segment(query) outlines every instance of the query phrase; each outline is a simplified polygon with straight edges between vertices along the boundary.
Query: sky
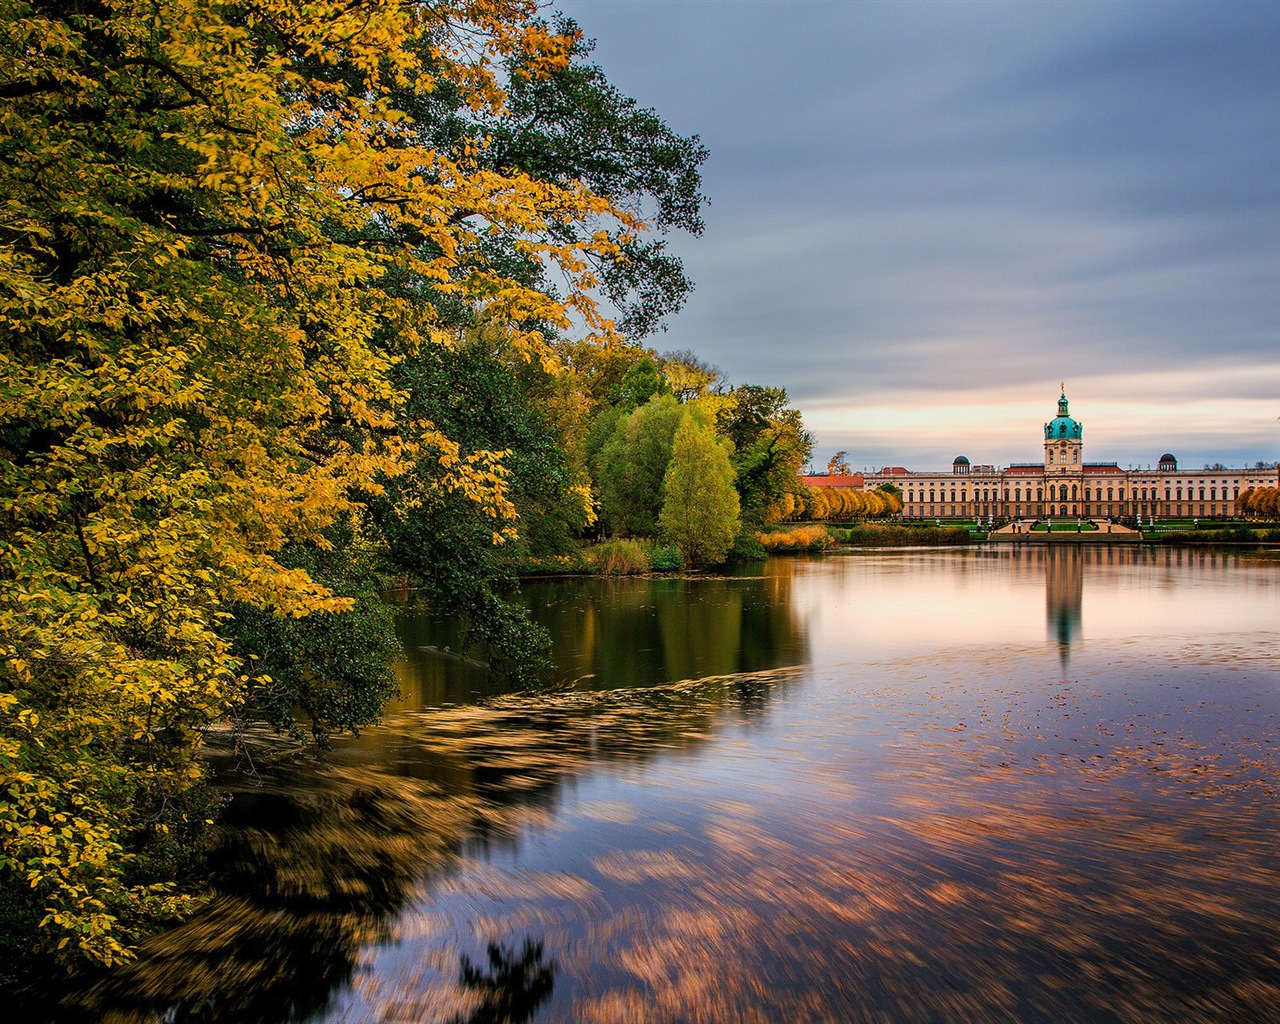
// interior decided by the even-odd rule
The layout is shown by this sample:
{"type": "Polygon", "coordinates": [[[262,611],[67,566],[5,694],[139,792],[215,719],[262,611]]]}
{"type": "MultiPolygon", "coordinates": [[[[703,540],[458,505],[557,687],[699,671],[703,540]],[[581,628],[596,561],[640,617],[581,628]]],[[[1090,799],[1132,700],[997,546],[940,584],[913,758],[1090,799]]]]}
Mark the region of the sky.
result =
{"type": "Polygon", "coordinates": [[[665,333],[647,340],[658,351],[689,349],[722,369],[732,382],[784,386],[815,437],[815,469],[841,448],[854,468],[943,469],[960,453],[976,464],[1041,460],[1043,424],[1054,416],[1061,383],[1083,428],[1085,459],[1145,467],[1171,451],[1185,468],[1280,459],[1280,2],[855,2],[848,0],[563,0],[555,4],[598,42],[593,57],[617,88],[705,144],[706,232],[673,240],[697,288],[665,333]]]}

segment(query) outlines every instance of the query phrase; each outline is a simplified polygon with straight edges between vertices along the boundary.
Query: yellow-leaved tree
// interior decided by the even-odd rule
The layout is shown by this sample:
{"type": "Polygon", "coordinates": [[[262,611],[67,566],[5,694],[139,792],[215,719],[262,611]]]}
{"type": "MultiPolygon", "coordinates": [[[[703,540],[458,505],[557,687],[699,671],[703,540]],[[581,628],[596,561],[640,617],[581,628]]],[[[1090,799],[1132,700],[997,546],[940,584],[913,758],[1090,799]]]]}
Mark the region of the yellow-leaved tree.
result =
{"type": "Polygon", "coordinates": [[[405,423],[390,373],[399,356],[421,345],[447,343],[438,309],[448,301],[533,358],[551,359],[541,328],[580,321],[595,338],[612,332],[591,300],[592,260],[611,256],[639,223],[584,187],[482,168],[475,142],[448,149],[426,144],[393,100],[443,87],[460,91],[476,110],[502,105],[501,59],[517,53],[523,76],[561,67],[572,43],[540,22],[533,0],[238,0],[0,0],[0,730],[0,886],[19,895],[4,912],[67,960],[119,961],[146,930],[191,906],[181,889],[157,881],[147,863],[201,808],[183,797],[198,780],[200,731],[235,707],[253,670],[234,659],[219,624],[233,602],[291,617],[343,611],[348,602],[277,558],[286,545],[326,546],[328,530],[425,450],[441,463],[438,485],[461,489],[492,515],[496,534],[509,524],[499,452],[462,455],[431,423],[405,423]],[[486,257],[493,236],[561,276],[560,298],[511,278],[486,257]],[[570,223],[587,227],[571,235],[549,228],[570,223]]]}

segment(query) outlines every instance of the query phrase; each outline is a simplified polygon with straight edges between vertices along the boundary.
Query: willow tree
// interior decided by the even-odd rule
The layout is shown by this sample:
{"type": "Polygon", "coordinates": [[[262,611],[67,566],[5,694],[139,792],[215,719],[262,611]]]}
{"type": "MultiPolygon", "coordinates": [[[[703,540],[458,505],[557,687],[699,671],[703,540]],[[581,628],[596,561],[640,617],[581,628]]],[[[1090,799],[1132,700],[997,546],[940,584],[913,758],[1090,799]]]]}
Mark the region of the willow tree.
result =
{"type": "Polygon", "coordinates": [[[506,336],[509,349],[551,362],[544,329],[580,322],[594,340],[613,333],[591,299],[593,261],[615,257],[641,226],[633,215],[574,181],[553,182],[486,165],[480,140],[445,149],[422,138],[395,98],[451,88],[474,110],[501,111],[503,62],[531,79],[564,67],[575,41],[539,22],[533,0],[76,0],[0,0],[0,656],[0,882],[20,903],[11,915],[37,925],[36,946],[107,964],[128,956],[131,943],[158,921],[191,907],[147,862],[198,810],[182,798],[201,776],[195,756],[202,729],[237,705],[254,672],[235,657],[219,626],[234,603],[293,618],[345,611],[351,602],[279,556],[288,546],[325,550],[338,522],[358,533],[361,503],[426,451],[442,467],[431,486],[466,494],[501,537],[512,525],[499,452],[466,453],[430,423],[406,421],[391,368],[419,345],[448,344],[446,304],[506,336]],[[558,297],[493,260],[495,238],[563,280],[558,297]]]}

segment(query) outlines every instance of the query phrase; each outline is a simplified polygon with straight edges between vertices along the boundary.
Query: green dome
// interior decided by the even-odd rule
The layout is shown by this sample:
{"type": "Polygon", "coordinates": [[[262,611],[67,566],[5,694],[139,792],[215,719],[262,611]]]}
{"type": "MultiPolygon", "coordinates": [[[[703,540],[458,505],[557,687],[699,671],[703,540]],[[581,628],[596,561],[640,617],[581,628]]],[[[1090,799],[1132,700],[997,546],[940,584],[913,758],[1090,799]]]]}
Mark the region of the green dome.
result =
{"type": "Polygon", "coordinates": [[[1064,391],[1058,402],[1058,415],[1051,421],[1045,425],[1045,440],[1066,439],[1080,440],[1082,436],[1082,425],[1068,414],[1068,402],[1064,391]]]}

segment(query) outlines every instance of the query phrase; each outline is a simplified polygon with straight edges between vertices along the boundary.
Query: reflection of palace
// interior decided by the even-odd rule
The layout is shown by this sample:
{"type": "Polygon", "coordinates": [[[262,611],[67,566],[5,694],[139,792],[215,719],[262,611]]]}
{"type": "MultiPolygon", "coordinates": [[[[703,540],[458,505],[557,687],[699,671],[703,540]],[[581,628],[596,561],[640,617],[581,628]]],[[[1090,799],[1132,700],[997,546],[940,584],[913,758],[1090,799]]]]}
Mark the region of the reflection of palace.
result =
{"type": "Polygon", "coordinates": [[[955,459],[950,472],[912,472],[899,467],[886,468],[876,473],[843,477],[838,485],[833,477],[811,476],[804,479],[810,485],[854,486],[869,491],[889,482],[902,490],[905,517],[994,516],[1000,518],[1159,516],[1233,517],[1236,497],[1249,488],[1280,486],[1278,469],[1226,469],[1195,471],[1179,470],[1174,454],[1162,454],[1155,470],[1123,470],[1115,462],[1085,462],[1081,423],[1069,415],[1065,388],[1058,401],[1057,415],[1044,425],[1043,462],[1015,463],[1005,468],[972,464],[963,454],[955,459]]]}
{"type": "Polygon", "coordinates": [[[1072,644],[1080,633],[1082,616],[1084,569],[1084,553],[1079,545],[1062,545],[1045,548],[1046,615],[1051,637],[1057,640],[1061,659],[1065,666],[1072,644]]]}

